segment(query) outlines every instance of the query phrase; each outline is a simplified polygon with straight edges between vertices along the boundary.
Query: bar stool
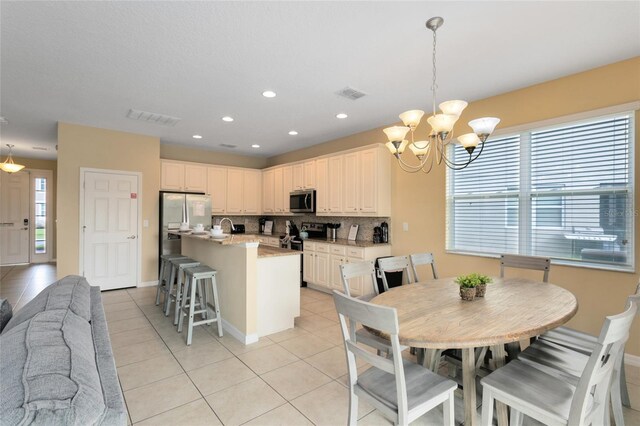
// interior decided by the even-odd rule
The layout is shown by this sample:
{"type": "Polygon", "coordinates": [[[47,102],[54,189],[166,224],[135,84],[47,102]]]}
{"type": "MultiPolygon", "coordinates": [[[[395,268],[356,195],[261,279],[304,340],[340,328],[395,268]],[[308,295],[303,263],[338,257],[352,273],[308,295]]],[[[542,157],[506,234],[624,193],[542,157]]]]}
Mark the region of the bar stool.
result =
{"type": "Polygon", "coordinates": [[[181,259],[176,259],[170,260],[171,266],[171,271],[170,280],[167,292],[168,297],[165,309],[165,316],[168,316],[171,306],[173,300],[175,304],[174,325],[177,325],[181,299],[183,291],[182,288],[183,284],[184,270],[188,268],[200,266],[200,262],[190,258],[186,257],[181,259]],[[176,282],[175,293],[174,290],[174,282],[176,282]]]}
{"type": "Polygon", "coordinates": [[[170,274],[171,265],[169,264],[170,260],[186,258],[187,257],[180,254],[168,254],[160,256],[160,268],[157,287],[156,300],[155,305],[158,306],[160,302],[160,294],[163,293],[164,294],[163,301],[163,312],[166,308],[167,298],[167,290],[166,279],[165,275],[170,274]]]}
{"type": "Polygon", "coordinates": [[[186,344],[191,345],[193,329],[194,326],[216,322],[218,330],[219,337],[223,336],[222,326],[217,289],[216,276],[216,271],[206,265],[196,267],[188,268],[184,271],[186,276],[185,295],[182,299],[181,313],[180,311],[178,326],[178,332],[182,331],[184,316],[188,316],[186,344]],[[200,309],[195,311],[196,287],[200,292],[201,288],[198,284],[200,280],[205,281],[203,285],[203,298],[200,302],[200,309]],[[204,319],[194,322],[194,314],[202,314],[204,319]],[[189,303],[187,304],[186,292],[190,292],[189,303]]]}

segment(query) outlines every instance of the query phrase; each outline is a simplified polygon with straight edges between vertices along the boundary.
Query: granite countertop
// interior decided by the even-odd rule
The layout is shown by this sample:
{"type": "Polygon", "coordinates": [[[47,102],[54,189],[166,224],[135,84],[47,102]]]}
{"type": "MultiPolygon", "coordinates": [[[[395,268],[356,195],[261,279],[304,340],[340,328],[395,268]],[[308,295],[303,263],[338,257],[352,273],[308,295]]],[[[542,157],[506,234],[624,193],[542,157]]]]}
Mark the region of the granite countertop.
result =
{"type": "Polygon", "coordinates": [[[214,239],[210,237],[210,233],[206,232],[202,234],[196,234],[191,231],[185,232],[173,231],[168,232],[176,235],[180,235],[183,237],[187,237],[210,241],[210,242],[222,245],[228,245],[248,243],[259,243],[259,239],[253,235],[237,234],[232,234],[228,236],[224,239],[214,239]]]}
{"type": "Polygon", "coordinates": [[[288,249],[260,245],[258,248],[258,258],[272,257],[279,256],[285,256],[296,255],[298,256],[302,254],[302,252],[288,249]]]}
{"type": "Polygon", "coordinates": [[[341,245],[357,247],[369,247],[386,246],[391,244],[389,243],[374,243],[370,241],[361,240],[351,241],[347,239],[338,239],[334,240],[330,239],[308,238],[303,241],[306,241],[341,245]]]}

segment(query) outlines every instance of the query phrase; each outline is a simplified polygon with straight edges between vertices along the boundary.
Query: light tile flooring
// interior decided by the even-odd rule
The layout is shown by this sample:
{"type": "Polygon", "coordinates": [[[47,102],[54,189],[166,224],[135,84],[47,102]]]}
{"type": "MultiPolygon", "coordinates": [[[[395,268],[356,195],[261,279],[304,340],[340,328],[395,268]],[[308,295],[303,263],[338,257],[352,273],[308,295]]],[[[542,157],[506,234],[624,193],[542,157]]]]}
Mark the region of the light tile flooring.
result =
{"type": "MultiPolygon", "coordinates": [[[[329,295],[305,288],[301,289],[301,316],[297,319],[295,328],[262,339],[256,344],[245,346],[228,335],[217,337],[215,326],[199,326],[195,332],[192,347],[187,347],[184,342],[184,332],[180,335],[155,304],[155,287],[106,292],[102,294],[118,373],[129,413],[129,423],[144,425],[313,425],[346,425],[348,398],[346,363],[333,302],[329,295]]],[[[19,307],[31,299],[43,287],[54,280],[55,266],[39,265],[30,267],[1,268],[0,297],[13,297],[19,307]],[[43,277],[50,278],[45,285],[43,277]]],[[[359,425],[386,425],[391,424],[368,405],[360,403],[359,425]]],[[[628,378],[633,405],[640,403],[640,378],[633,373],[628,378]]],[[[421,425],[442,424],[442,414],[438,409],[415,421],[421,425]]],[[[627,425],[640,424],[640,411],[625,409],[627,425]]]]}

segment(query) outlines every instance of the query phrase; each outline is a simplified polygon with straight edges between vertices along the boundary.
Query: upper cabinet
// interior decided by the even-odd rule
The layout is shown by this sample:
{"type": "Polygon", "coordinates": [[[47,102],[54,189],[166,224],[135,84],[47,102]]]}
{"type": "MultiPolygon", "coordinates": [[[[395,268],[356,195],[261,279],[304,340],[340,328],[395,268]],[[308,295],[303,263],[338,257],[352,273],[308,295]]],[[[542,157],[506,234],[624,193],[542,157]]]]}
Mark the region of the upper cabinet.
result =
{"type": "Polygon", "coordinates": [[[316,175],[315,160],[312,160],[304,162],[304,189],[312,189],[316,188],[316,175]]]}
{"type": "Polygon", "coordinates": [[[391,172],[390,157],[381,144],[380,146],[344,154],[343,165],[343,210],[345,215],[382,216],[391,216],[391,193],[390,178],[391,172]]]}
{"type": "Polygon", "coordinates": [[[243,169],[243,208],[242,213],[246,215],[257,215],[261,213],[262,175],[261,170],[253,169],[243,169]]]}
{"type": "Polygon", "coordinates": [[[315,161],[316,191],[316,213],[319,214],[329,212],[328,197],[330,188],[328,186],[328,158],[322,158],[315,161]]]}
{"type": "Polygon", "coordinates": [[[172,191],[199,192],[207,192],[207,166],[203,165],[188,163],[176,162],[163,160],[161,163],[161,189],[172,191]]]}
{"type": "Polygon", "coordinates": [[[207,193],[211,196],[212,206],[212,214],[223,214],[226,212],[227,198],[227,168],[218,166],[209,166],[207,170],[208,181],[207,184],[207,193]]]}
{"type": "Polygon", "coordinates": [[[275,213],[275,191],[276,191],[274,182],[275,172],[274,170],[269,170],[264,172],[262,177],[263,189],[262,193],[263,195],[263,213],[275,213]]]}

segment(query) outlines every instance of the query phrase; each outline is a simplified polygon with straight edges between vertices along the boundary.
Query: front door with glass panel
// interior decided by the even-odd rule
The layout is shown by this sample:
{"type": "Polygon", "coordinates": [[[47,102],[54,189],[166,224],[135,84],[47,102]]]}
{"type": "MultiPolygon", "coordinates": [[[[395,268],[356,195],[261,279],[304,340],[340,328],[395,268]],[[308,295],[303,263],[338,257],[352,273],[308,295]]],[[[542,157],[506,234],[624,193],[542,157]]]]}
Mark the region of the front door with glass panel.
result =
{"type": "Polygon", "coordinates": [[[29,184],[29,173],[25,171],[14,173],[0,172],[0,264],[6,265],[8,264],[29,263],[29,237],[30,233],[29,214],[30,197],[29,184]]]}

